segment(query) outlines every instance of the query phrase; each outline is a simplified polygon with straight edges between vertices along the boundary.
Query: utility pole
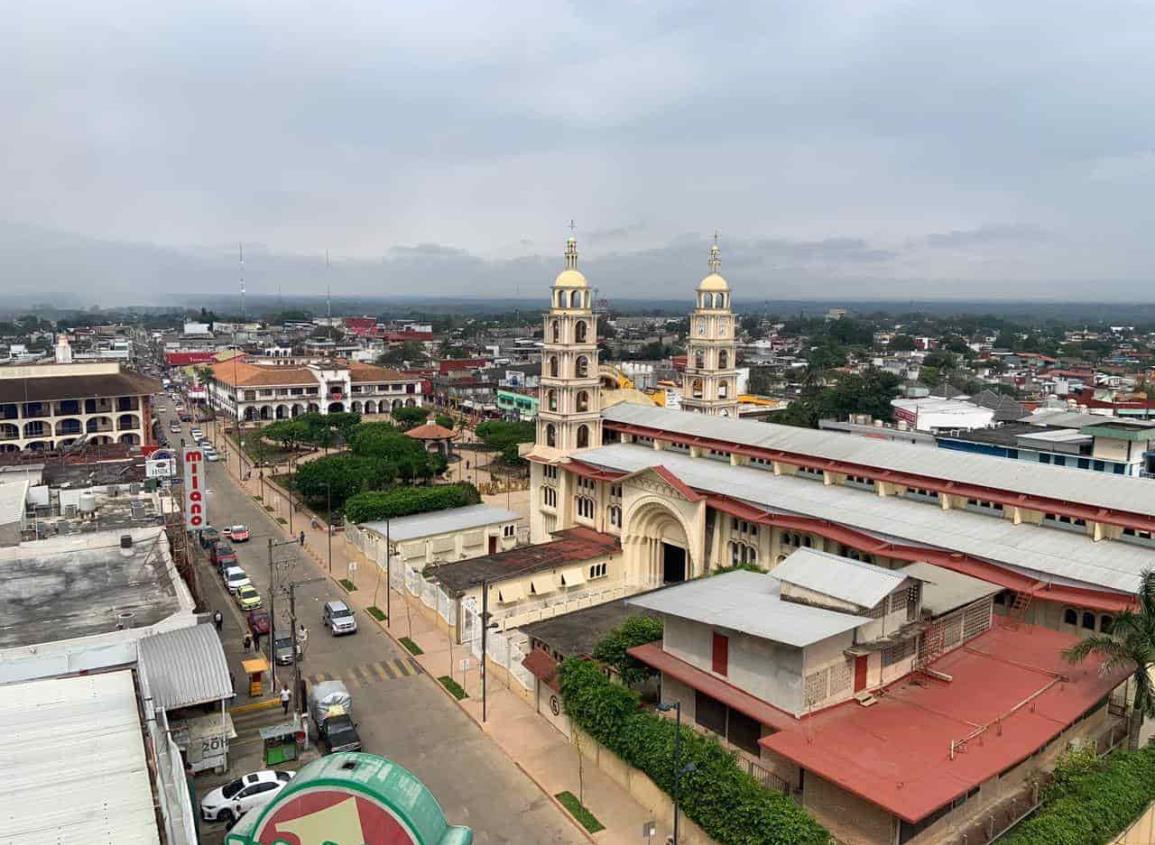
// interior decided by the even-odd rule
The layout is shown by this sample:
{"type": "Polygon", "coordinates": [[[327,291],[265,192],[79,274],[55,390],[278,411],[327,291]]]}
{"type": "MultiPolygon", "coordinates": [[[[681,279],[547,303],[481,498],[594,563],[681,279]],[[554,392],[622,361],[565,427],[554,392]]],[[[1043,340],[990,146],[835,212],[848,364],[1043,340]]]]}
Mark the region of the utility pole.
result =
{"type": "Polygon", "coordinates": [[[327,517],[326,521],[327,543],[328,569],[329,573],[332,574],[332,540],[333,528],[332,524],[333,518],[331,503],[331,481],[326,483],[327,497],[327,517]]]}
{"type": "Polygon", "coordinates": [[[294,673],[293,695],[296,700],[295,712],[302,712],[303,697],[301,688],[300,667],[300,656],[298,652],[298,637],[295,607],[295,583],[290,582],[289,589],[290,618],[291,636],[291,654],[293,659],[294,673]]]}
{"type": "Polygon", "coordinates": [[[270,628],[267,639],[268,651],[273,683],[276,684],[276,672],[275,649],[274,645],[276,628],[275,603],[275,597],[277,592],[276,583],[276,570],[273,557],[274,540],[270,536],[267,540],[267,546],[270,584],[269,591],[270,613],[269,612],[270,628]]]}
{"type": "Polygon", "coordinates": [[[390,521],[387,517],[386,524],[386,586],[387,590],[386,595],[386,613],[387,625],[391,623],[391,564],[392,548],[390,526],[390,521]]]}
{"type": "Polygon", "coordinates": [[[487,669],[486,665],[487,645],[487,634],[490,615],[488,611],[488,598],[489,584],[487,579],[482,581],[482,609],[481,613],[482,637],[480,663],[482,694],[482,723],[486,723],[487,713],[487,669]]]}

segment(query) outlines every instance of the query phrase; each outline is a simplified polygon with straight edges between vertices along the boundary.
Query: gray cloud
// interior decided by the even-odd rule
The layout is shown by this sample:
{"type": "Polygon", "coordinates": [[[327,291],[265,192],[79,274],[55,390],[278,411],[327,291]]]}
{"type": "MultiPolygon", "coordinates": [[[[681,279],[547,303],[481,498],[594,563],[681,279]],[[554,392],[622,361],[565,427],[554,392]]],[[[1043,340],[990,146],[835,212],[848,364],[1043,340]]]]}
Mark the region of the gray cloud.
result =
{"type": "Polygon", "coordinates": [[[264,7],[213,0],[107,0],[98,5],[42,0],[6,9],[0,81],[0,219],[31,225],[39,233],[0,253],[0,283],[90,292],[95,279],[114,291],[136,266],[202,267],[181,283],[210,289],[229,285],[228,258],[213,259],[214,244],[264,244],[271,283],[311,285],[326,248],[366,287],[419,282],[430,292],[467,286],[517,290],[550,275],[571,217],[577,219],[584,260],[608,288],[658,293],[701,272],[706,234],[721,229],[728,271],[760,296],[832,282],[867,296],[951,280],[996,293],[1049,289],[1057,296],[1128,296],[1148,283],[1155,256],[1152,243],[1155,115],[1155,6],[1023,2],[913,5],[892,0],[798,4],[676,2],[664,4],[563,3],[399,4],[353,0],[322,6],[299,0],[264,7]]]}

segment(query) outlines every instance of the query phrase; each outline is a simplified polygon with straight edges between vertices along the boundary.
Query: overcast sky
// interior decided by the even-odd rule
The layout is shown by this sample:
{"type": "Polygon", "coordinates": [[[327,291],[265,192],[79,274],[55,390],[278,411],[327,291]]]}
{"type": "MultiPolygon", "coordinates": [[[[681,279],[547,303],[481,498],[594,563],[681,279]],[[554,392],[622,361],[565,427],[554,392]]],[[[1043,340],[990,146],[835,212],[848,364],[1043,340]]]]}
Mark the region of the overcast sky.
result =
{"type": "Polygon", "coordinates": [[[322,284],[325,249],[332,253],[334,290],[346,293],[528,294],[551,283],[573,217],[587,275],[610,297],[688,291],[703,274],[710,233],[720,230],[725,272],[741,299],[783,296],[1153,298],[1155,156],[1155,4],[1101,2],[701,2],[397,2],[390,0],[215,2],[37,0],[7,5],[0,34],[0,288],[157,299],[163,289],[233,289],[236,242],[246,242],[250,290],[302,292],[322,284]]]}

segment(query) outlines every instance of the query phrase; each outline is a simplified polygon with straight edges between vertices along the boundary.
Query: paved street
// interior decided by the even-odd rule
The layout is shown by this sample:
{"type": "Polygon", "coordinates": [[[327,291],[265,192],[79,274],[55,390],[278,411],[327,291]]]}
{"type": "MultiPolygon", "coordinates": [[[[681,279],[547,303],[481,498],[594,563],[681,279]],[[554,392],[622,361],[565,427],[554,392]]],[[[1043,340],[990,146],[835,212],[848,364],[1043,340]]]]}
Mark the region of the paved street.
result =
{"type": "MultiPolygon", "coordinates": [[[[365,750],[394,759],[420,777],[438,798],[452,823],[472,826],[478,843],[583,843],[589,841],[442,690],[363,613],[356,635],[334,638],[320,624],[323,601],[344,598],[344,592],[294,544],[274,548],[278,581],[308,582],[297,589],[297,618],[310,629],[301,671],[304,678],[342,678],[350,688],[365,750]]],[[[251,542],[235,544],[239,561],[268,604],[270,579],[266,539],[282,542],[286,535],[262,507],[236,485],[221,462],[208,465],[210,523],[217,527],[238,523],[248,524],[253,534],[251,542]]],[[[240,637],[242,617],[211,568],[202,565],[200,575],[206,600],[229,615],[223,637],[240,637]]],[[[248,701],[239,664],[234,659],[239,704],[248,701]]],[[[277,592],[276,616],[285,619],[287,596],[277,592]]],[[[231,654],[237,652],[236,643],[226,643],[231,654]]]]}

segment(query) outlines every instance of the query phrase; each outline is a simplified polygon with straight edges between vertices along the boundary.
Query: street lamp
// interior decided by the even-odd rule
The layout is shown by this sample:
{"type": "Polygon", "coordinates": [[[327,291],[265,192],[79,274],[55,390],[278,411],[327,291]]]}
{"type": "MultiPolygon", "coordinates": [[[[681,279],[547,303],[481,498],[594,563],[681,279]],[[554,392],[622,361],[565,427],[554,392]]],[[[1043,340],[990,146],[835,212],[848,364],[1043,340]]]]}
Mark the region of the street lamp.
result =
{"type": "Polygon", "coordinates": [[[661,703],[656,706],[658,710],[664,712],[675,711],[675,719],[676,727],[673,756],[674,770],[673,798],[674,806],[673,831],[673,845],[678,844],[679,823],[680,786],[682,775],[695,771],[696,767],[694,763],[689,763],[683,767],[681,763],[681,701],[670,703],[661,703]]]}

